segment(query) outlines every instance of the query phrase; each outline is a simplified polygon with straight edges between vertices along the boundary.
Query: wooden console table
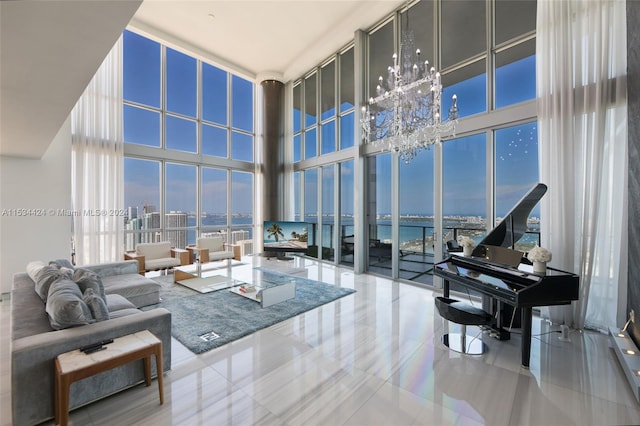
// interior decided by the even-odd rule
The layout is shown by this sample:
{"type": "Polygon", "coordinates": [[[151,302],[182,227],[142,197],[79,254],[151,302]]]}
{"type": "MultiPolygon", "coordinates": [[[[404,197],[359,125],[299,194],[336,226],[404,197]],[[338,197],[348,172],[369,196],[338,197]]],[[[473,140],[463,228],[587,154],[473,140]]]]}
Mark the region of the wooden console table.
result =
{"type": "Polygon", "coordinates": [[[55,360],[55,416],[56,424],[64,426],[68,425],[69,393],[71,384],[77,381],[114,368],[142,359],[144,360],[145,385],[151,386],[151,356],[155,354],[160,404],[164,403],[163,382],[163,375],[162,342],[148,330],[139,332],[118,338],[106,345],[106,349],[87,354],[78,349],[58,355],[55,360]]]}

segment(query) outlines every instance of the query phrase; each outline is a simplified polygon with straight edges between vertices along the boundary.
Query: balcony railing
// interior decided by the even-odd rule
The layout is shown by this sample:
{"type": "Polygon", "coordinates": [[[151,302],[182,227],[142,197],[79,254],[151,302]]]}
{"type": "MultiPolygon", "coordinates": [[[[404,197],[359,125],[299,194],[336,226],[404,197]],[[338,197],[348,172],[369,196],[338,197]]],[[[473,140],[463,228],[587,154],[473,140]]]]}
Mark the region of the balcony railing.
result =
{"type": "MultiPolygon", "coordinates": [[[[434,255],[434,227],[423,225],[400,225],[400,245],[399,249],[403,252],[408,252],[434,255]]],[[[487,231],[482,227],[456,226],[452,227],[448,226],[443,228],[442,244],[449,240],[455,240],[462,235],[480,241],[487,231]]],[[[317,245],[320,234],[329,238],[323,238],[322,244],[324,249],[334,250],[333,232],[334,224],[323,224],[323,233],[317,233],[317,224],[311,223],[309,245],[317,245]]],[[[391,235],[391,225],[383,224],[370,224],[370,239],[383,243],[391,243],[391,238],[385,238],[391,235]]],[[[540,232],[535,230],[528,230],[525,235],[516,245],[515,249],[526,252],[540,242],[540,232]]],[[[342,239],[353,236],[353,225],[342,225],[340,234],[342,239]]]]}

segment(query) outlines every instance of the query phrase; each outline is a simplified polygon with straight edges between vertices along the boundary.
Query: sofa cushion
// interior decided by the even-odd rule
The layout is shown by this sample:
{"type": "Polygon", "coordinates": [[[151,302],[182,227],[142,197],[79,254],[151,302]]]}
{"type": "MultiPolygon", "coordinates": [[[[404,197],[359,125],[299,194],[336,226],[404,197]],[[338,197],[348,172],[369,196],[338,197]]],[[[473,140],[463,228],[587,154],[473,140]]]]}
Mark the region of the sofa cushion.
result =
{"type": "Polygon", "coordinates": [[[209,261],[214,261],[227,259],[231,259],[235,258],[233,252],[229,251],[220,251],[216,252],[209,252],[209,261]]]}
{"type": "Polygon", "coordinates": [[[106,302],[105,292],[103,282],[100,276],[95,272],[91,270],[82,268],[77,268],[74,272],[72,279],[77,283],[80,290],[84,295],[86,289],[93,289],[96,295],[100,297],[106,302]]]}
{"type": "Polygon", "coordinates": [[[83,300],[88,306],[93,318],[97,322],[107,320],[110,318],[108,308],[105,299],[101,297],[95,292],[93,288],[87,288],[83,294],[83,300]]]}
{"type": "Polygon", "coordinates": [[[139,266],[137,260],[131,260],[127,261],[123,261],[111,262],[99,264],[95,264],[83,265],[82,268],[91,270],[95,272],[102,278],[104,283],[104,278],[110,276],[128,274],[138,274],[138,268],[139,266]]]}
{"type": "Polygon", "coordinates": [[[209,249],[209,252],[224,251],[224,242],[223,238],[219,237],[199,237],[196,243],[196,247],[209,249]]]}
{"type": "MultiPolygon", "coordinates": [[[[103,279],[104,286],[107,297],[116,294],[122,296],[132,303],[137,307],[145,306],[160,303],[160,291],[161,285],[151,279],[136,273],[137,274],[127,274],[105,277],[103,279]]],[[[108,299],[107,302],[110,307],[110,311],[114,311],[112,310],[108,299]]]]}
{"type": "Polygon", "coordinates": [[[87,324],[94,322],[91,312],[89,308],[82,298],[82,294],[77,284],[69,279],[65,278],[57,281],[51,284],[47,298],[46,307],[46,311],[49,316],[51,327],[57,330],[87,324]]]}
{"type": "Polygon", "coordinates": [[[173,267],[180,266],[180,261],[178,258],[170,257],[165,257],[161,258],[148,260],[145,260],[145,269],[150,270],[164,269],[173,267]]]}
{"type": "Polygon", "coordinates": [[[70,280],[72,277],[71,273],[67,270],[61,270],[54,266],[50,265],[44,265],[35,275],[35,291],[46,304],[52,284],[60,280],[65,279],[70,280]]]}
{"type": "Polygon", "coordinates": [[[127,309],[135,309],[136,307],[135,305],[124,297],[118,294],[108,294],[106,297],[106,301],[110,315],[117,311],[127,309]]]}
{"type": "Polygon", "coordinates": [[[145,256],[145,262],[148,262],[149,260],[168,257],[171,257],[171,244],[169,241],[153,243],[141,243],[136,245],[136,254],[145,256]]]}

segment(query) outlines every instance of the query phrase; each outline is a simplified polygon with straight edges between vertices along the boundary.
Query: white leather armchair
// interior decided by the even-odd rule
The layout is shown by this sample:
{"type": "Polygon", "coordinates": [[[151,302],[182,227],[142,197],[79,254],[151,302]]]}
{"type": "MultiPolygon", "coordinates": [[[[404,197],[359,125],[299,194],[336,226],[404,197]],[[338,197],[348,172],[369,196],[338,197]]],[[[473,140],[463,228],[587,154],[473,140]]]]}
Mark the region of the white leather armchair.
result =
{"type": "Polygon", "coordinates": [[[230,259],[234,258],[234,253],[227,246],[222,237],[199,237],[196,241],[196,245],[187,247],[191,255],[191,262],[195,262],[195,253],[198,253],[202,263],[219,260],[230,259]]]}
{"type": "Polygon", "coordinates": [[[135,252],[128,252],[124,254],[125,260],[137,260],[139,264],[139,273],[143,275],[149,271],[170,269],[179,266],[189,264],[189,254],[188,250],[171,248],[171,243],[168,241],[153,243],[137,243],[135,252]]]}

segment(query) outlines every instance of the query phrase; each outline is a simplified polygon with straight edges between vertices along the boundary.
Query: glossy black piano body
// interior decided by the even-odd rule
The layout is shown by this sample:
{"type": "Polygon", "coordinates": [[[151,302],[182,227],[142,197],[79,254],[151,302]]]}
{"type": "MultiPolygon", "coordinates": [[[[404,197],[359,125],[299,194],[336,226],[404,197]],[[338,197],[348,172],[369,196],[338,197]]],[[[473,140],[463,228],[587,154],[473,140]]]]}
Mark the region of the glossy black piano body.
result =
{"type": "Polygon", "coordinates": [[[520,317],[516,324],[522,327],[522,365],[528,368],[530,357],[532,314],[532,307],[570,304],[579,297],[579,277],[572,273],[550,268],[545,275],[532,273],[532,268],[519,251],[515,264],[521,261],[522,265],[512,266],[497,261],[493,258],[484,258],[488,253],[506,251],[515,253],[514,247],[516,243],[524,234],[527,228],[526,222],[532,209],[546,192],[547,187],[543,184],[536,184],[503,219],[478,245],[470,257],[453,256],[434,265],[434,275],[444,279],[443,292],[445,297],[449,297],[449,285],[453,283],[480,293],[483,297],[483,308],[495,316],[495,322],[492,326],[501,340],[510,339],[510,332],[504,328],[514,324],[514,315],[518,312],[513,309],[505,309],[505,305],[519,309],[520,317]]]}
{"type": "Polygon", "coordinates": [[[532,308],[539,306],[564,305],[578,299],[579,291],[579,277],[573,273],[562,271],[548,267],[546,275],[542,275],[526,272],[518,268],[486,262],[481,259],[467,258],[459,256],[453,256],[435,265],[434,274],[444,279],[443,296],[449,297],[449,283],[453,282],[487,296],[497,302],[489,308],[489,312],[496,315],[495,322],[492,326],[502,340],[510,339],[510,332],[504,327],[509,327],[514,318],[505,318],[503,304],[520,308],[520,322],[522,330],[522,365],[528,368],[530,357],[532,317],[532,308]]]}
{"type": "Polygon", "coordinates": [[[548,267],[545,275],[537,274],[526,271],[532,267],[515,268],[505,265],[500,265],[473,258],[467,258],[460,256],[452,256],[446,260],[436,264],[439,276],[453,280],[481,293],[513,306],[545,306],[569,304],[578,298],[578,276],[572,273],[548,267]]]}

